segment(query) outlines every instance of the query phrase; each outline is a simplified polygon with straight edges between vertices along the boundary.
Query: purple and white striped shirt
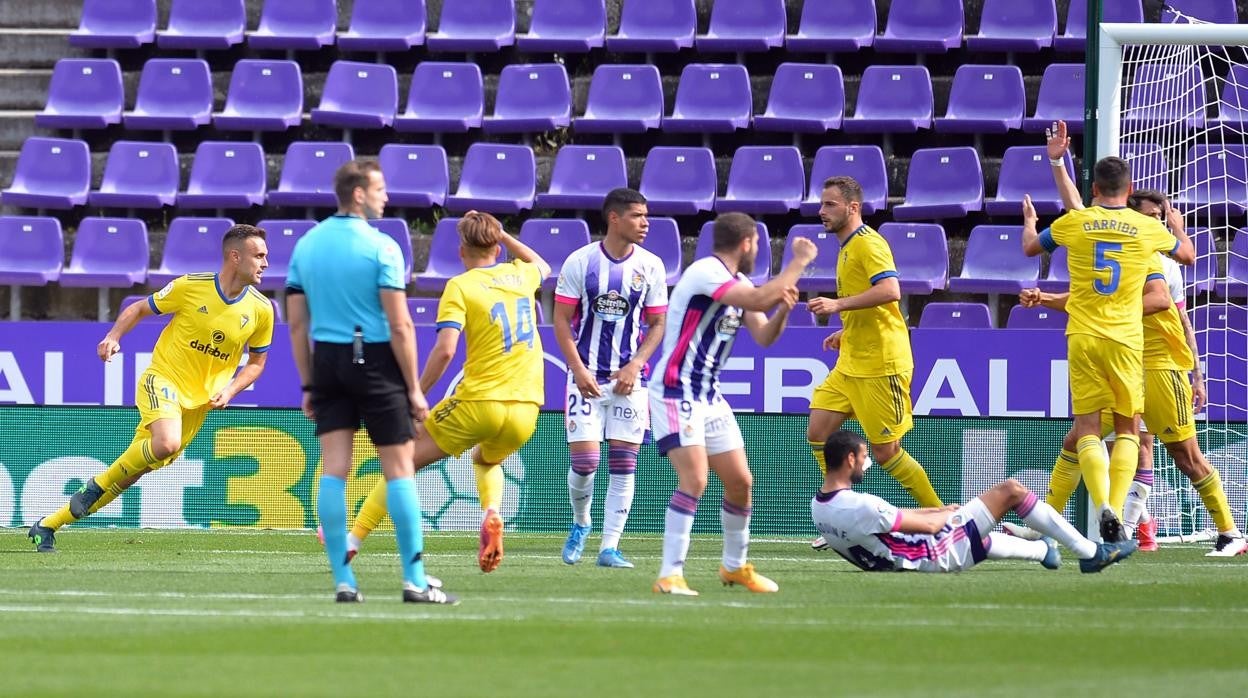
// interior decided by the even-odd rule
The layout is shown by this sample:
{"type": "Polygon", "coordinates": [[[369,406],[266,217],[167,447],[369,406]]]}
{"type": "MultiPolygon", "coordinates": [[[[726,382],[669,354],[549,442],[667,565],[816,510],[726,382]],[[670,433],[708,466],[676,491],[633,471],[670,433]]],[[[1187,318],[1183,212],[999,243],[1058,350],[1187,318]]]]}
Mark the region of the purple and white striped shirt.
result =
{"type": "Polygon", "coordinates": [[[744,314],[741,308],[726,305],[720,301],[729,288],[739,283],[752,284],[744,274],[732,275],[719,257],[711,256],[696,261],[687,268],[673,290],[665,330],[663,355],[656,367],[661,379],[650,384],[652,395],[661,391],[663,397],[710,402],[719,392],[718,373],[730,354],[736,335],[743,323],[744,314]]]}
{"type": "MultiPolygon", "coordinates": [[[[668,304],[665,269],[660,257],[635,244],[631,253],[623,259],[613,259],[600,243],[592,243],[573,252],[562,266],[555,292],[555,302],[577,307],[573,331],[579,357],[600,384],[609,382],[611,374],[629,362],[644,339],[645,315],[665,313],[668,304]]],[[[643,372],[643,381],[649,373],[643,372]]]]}

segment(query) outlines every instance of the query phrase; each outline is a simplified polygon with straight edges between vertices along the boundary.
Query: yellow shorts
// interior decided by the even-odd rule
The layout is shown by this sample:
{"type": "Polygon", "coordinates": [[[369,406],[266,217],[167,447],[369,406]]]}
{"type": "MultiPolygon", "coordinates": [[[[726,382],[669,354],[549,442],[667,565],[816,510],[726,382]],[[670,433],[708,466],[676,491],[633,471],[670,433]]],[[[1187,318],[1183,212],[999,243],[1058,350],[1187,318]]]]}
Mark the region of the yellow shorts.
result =
{"type": "MultiPolygon", "coordinates": [[[[1196,436],[1196,430],[1193,416],[1191,383],[1186,372],[1166,369],[1145,369],[1145,391],[1142,430],[1146,430],[1163,443],[1180,443],[1196,436]]],[[[1102,414],[1102,434],[1113,432],[1112,415],[1102,414]]]]}
{"type": "Polygon", "coordinates": [[[441,401],[431,411],[431,417],[425,424],[426,431],[443,452],[453,455],[459,455],[473,446],[480,445],[483,460],[488,463],[499,463],[523,446],[535,432],[539,411],[539,404],[524,402],[460,401],[452,397],[441,401]]]}
{"type": "Polygon", "coordinates": [[[1126,416],[1142,413],[1144,408],[1144,371],[1142,365],[1142,351],[1132,349],[1116,342],[1081,334],[1068,335],[1069,381],[1074,415],[1090,414],[1105,410],[1126,416]]]}
{"type": "Polygon", "coordinates": [[[178,453],[157,464],[153,469],[157,469],[173,461],[190,443],[202,427],[210,408],[207,404],[187,410],[181,406],[176,389],[170,381],[151,371],[147,371],[140,376],[137,384],[135,401],[140,413],[140,422],[136,430],[135,440],[143,440],[151,437],[150,426],[154,421],[161,419],[173,419],[181,421],[181,448],[178,453]]]}
{"type": "Polygon", "coordinates": [[[913,428],[912,404],[910,396],[911,372],[877,377],[850,377],[834,369],[814,392],[810,408],[844,413],[856,419],[862,426],[869,442],[873,444],[881,444],[895,442],[913,428]]]}

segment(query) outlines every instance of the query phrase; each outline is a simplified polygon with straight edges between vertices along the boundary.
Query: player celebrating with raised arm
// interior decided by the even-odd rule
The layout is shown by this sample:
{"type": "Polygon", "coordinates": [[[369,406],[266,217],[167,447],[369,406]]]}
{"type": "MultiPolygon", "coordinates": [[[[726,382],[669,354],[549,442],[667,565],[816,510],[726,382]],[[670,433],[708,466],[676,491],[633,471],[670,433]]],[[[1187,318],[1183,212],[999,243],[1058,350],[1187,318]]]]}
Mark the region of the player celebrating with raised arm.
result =
{"type": "Polygon", "coordinates": [[[1035,218],[1025,219],[1022,238],[1023,252],[1030,257],[1066,245],[1071,283],[1067,311],[1070,317],[1067,325],[1068,359],[1078,461],[1091,498],[1101,517],[1101,536],[1107,540],[1122,540],[1121,505],[1115,508],[1110,497],[1110,471],[1134,473],[1139,451],[1138,420],[1144,407],[1143,330],[1143,291],[1148,271],[1155,263],[1155,252],[1165,252],[1186,265],[1194,262],[1194,247],[1181,227],[1172,234],[1158,221],[1132,210],[1125,205],[1132,190],[1129,166],[1124,160],[1111,156],[1098,160],[1093,169],[1093,206],[1067,212],[1042,233],[1036,233],[1035,218]],[[1108,462],[1101,448],[1101,413],[1107,410],[1113,412],[1115,443],[1108,462]]]}
{"type": "Polygon", "coordinates": [[[777,277],[757,288],[749,280],[758,252],[758,236],[755,221],[743,213],[720,214],[713,226],[714,254],[690,264],[673,290],[661,358],[656,367],[660,378],[649,383],[652,428],[661,453],[668,457],[679,480],[666,512],[662,564],[653,592],[694,596],[683,575],[693,521],[710,469],[716,473],[725,488],[720,516],[724,539],[720,580],[727,585],[739,584],[754,592],[778,592],[778,584],[760,574],[747,562],[752,480],[739,427],[720,391],[718,375],[729,356],[739,328],[744,325],[758,344],[768,347],[779,338],[797,298],[796,281],[818,252],[814,244],[804,237],[793,240],[793,259],[777,277]],[[778,308],[769,320],[763,313],[778,308]]]}
{"type": "Polygon", "coordinates": [[[637,455],[650,419],[646,386],[649,359],[662,341],[667,307],[666,273],[662,260],[642,247],[648,228],[646,200],[639,192],[622,187],[608,192],[602,208],[607,230],[604,240],[575,250],[562,266],[555,294],[554,333],[568,366],[565,415],[571,462],[567,480],[574,521],[561,555],[564,562],[573,565],[581,558],[586,537],[591,529],[590,510],[602,439],[608,440],[608,465],[610,478],[604,510],[603,532],[597,562],[599,566],[631,569],[634,565],[622,556],[618,545],[632,504],[637,455]]]}
{"type": "MultiPolygon", "coordinates": [[[[840,351],[836,365],[812,396],[807,435],[811,452],[822,472],[826,472],[823,442],[851,416],[858,420],[867,436],[875,460],[910,493],[922,507],[942,506],[922,466],[900,445],[901,438],[913,428],[910,388],[913,365],[908,329],[899,308],[900,290],[899,277],[889,245],[878,233],[863,223],[861,212],[863,192],[859,183],[850,177],[838,176],[824,181],[819,217],[827,230],[836,234],[842,247],[837,266],[837,299],[813,298],[807,305],[817,315],[840,313],[844,326],[825,340],[824,349],[840,351]]],[[[813,547],[823,547],[818,539],[813,547]]]]}
{"type": "MultiPolygon", "coordinates": [[[[478,561],[481,571],[493,572],[503,560],[503,521],[501,512],[505,481],[502,462],[527,442],[534,432],[544,395],[543,349],[535,322],[534,295],[552,269],[536,252],[506,232],[494,216],[470,210],[456,225],[461,240],[460,255],[466,271],[449,280],[439,303],[436,341],[419,379],[422,391],[430,392],[454,357],[461,334],[465,336],[466,352],[462,379],[451,394],[434,406],[415,443],[415,471],[449,456],[471,450],[482,515],[478,561]],[[513,260],[498,263],[499,245],[504,246],[513,260]]],[[[385,516],[387,488],[380,481],[366,498],[355,521],[349,543],[355,550],[385,516]]]]}
{"type": "Polygon", "coordinates": [[[264,230],[248,225],[236,225],[227,230],[222,241],[223,261],[219,272],[182,275],[146,299],[127,306],[97,348],[97,355],[106,363],[120,351],[120,341],[142,318],[155,314],[174,314],[155,344],[151,364],[137,380],[135,403],[140,413],[140,421],[130,446],[109,468],[83,485],[60,510],[32,524],[28,534],[39,552],[55,552],[54,534],[63,526],[86,517],[110,503],[139,478],[174,461],[199,431],[209,410],[225,408],[235,395],[251,386],[264,370],[273,330],[273,311],[269,300],[254,288],[268,265],[264,230]],[[243,348],[247,346],[248,362],[235,374],[243,348]]]}
{"type": "Polygon", "coordinates": [[[877,496],[853,491],[853,485],[861,483],[871,463],[866,441],[852,432],[838,431],[825,440],[826,472],[823,485],[810,504],[813,521],[832,549],[852,564],[865,571],[959,572],[987,559],[1019,559],[1039,562],[1046,568],[1057,569],[1062,561],[1053,539],[1072,550],[1080,560],[1080,572],[1095,573],[1129,556],[1136,548],[1134,541],[1096,544],[1079,534],[1061,515],[1015,479],[1008,479],[959,507],[955,505],[921,509],[898,509],[877,496]],[[992,530],[1010,510],[1049,539],[1042,541],[1024,541],[992,530]]]}

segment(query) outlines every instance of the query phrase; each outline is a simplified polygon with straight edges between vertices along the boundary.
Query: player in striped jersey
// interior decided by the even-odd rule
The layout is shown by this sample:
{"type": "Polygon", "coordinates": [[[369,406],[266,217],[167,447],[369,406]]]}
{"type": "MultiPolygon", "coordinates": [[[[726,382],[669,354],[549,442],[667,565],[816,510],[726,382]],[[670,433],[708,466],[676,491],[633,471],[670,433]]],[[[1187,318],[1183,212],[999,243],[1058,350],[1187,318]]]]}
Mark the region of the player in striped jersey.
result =
{"type": "Polygon", "coordinates": [[[561,555],[564,563],[575,564],[582,556],[585,539],[591,529],[590,510],[602,439],[608,440],[609,483],[603,516],[603,531],[597,563],[600,567],[633,568],[619,551],[619,542],[632,504],[637,457],[649,420],[646,386],[648,362],[662,340],[667,307],[666,273],[662,260],[642,247],[648,228],[646,199],[637,191],[618,187],[607,194],[602,210],[607,229],[604,240],[575,250],[562,266],[555,294],[554,333],[568,366],[565,407],[567,436],[571,458],[567,481],[574,521],[561,555]]]}
{"type": "Polygon", "coordinates": [[[797,300],[796,281],[818,252],[811,241],[801,237],[793,241],[793,259],[777,277],[757,288],[749,280],[758,251],[758,236],[755,221],[741,213],[720,214],[713,225],[714,255],[696,261],[685,270],[671,295],[662,359],[656,365],[657,377],[649,385],[651,423],[660,452],[668,457],[679,479],[666,513],[662,563],[654,592],[696,596],[684,580],[683,569],[698,501],[705,488],[709,469],[717,474],[725,489],[720,515],[724,535],[723,562],[718,575],[725,585],[741,584],[753,592],[776,592],[779,586],[757,572],[747,560],[752,481],[738,424],[719,390],[718,373],[729,356],[739,328],[744,325],[758,344],[768,347],[778,339],[797,300]],[[777,309],[770,319],[763,313],[777,309]]]}
{"type": "Polygon", "coordinates": [[[918,509],[898,509],[877,496],[853,491],[853,485],[861,483],[871,463],[867,442],[853,432],[837,431],[825,440],[824,451],[827,466],[823,485],[811,502],[812,519],[830,547],[852,564],[866,571],[960,572],[986,559],[1017,559],[1037,561],[1050,570],[1059,568],[1061,560],[1054,538],[1077,555],[1082,573],[1095,573],[1129,556],[1135,549],[1134,541],[1096,544],[1081,535],[1056,511],[1015,479],[1006,480],[959,507],[955,505],[918,509]],[[992,531],[995,526],[1010,510],[1048,538],[1041,541],[1027,541],[992,531]]]}

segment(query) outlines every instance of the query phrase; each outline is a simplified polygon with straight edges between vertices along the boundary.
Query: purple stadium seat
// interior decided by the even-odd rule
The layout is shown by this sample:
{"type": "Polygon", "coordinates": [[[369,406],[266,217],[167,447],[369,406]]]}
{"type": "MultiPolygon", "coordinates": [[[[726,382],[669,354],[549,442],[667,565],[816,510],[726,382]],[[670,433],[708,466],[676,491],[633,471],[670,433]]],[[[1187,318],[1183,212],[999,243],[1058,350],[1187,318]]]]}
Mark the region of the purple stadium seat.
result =
{"type": "Polygon", "coordinates": [[[492,52],[515,43],[515,10],[513,0],[458,0],[443,3],[437,32],[427,35],[426,44],[430,51],[478,52],[492,52]]]}
{"type": "Polygon", "coordinates": [[[520,230],[519,239],[534,250],[551,265],[551,274],[543,283],[544,288],[553,289],[564,261],[576,250],[590,243],[590,235],[588,226],[583,220],[577,219],[533,218],[525,221],[520,230]]]}
{"type": "Polygon", "coordinates": [[[814,315],[810,310],[806,302],[798,302],[790,312],[787,323],[787,327],[813,327],[817,326],[814,315]]]}
{"type": "Polygon", "coordinates": [[[797,284],[799,291],[831,291],[837,289],[836,274],[840,247],[840,243],[835,233],[827,231],[822,224],[799,224],[791,227],[786,238],[781,265],[782,270],[792,260],[793,254],[792,248],[794,240],[799,237],[808,239],[816,245],[818,252],[816,259],[805,269],[797,284]]]}
{"type": "Polygon", "coordinates": [[[638,53],[673,53],[693,46],[697,22],[697,11],[694,0],[623,0],[618,32],[606,38],[606,47],[609,52],[638,53]]]}
{"type": "Polygon", "coordinates": [[[407,145],[391,143],[381,147],[378,160],[385,177],[389,206],[425,208],[443,205],[449,189],[449,171],[446,153],[440,145],[407,145]]]}
{"type": "Polygon", "coordinates": [[[0,284],[19,286],[41,286],[57,281],[62,271],[64,255],[64,243],[60,220],[47,217],[0,216],[0,284]]]}
{"type": "MultiPolygon", "coordinates": [[[[988,214],[1021,216],[1023,196],[1029,194],[1037,212],[1042,215],[1054,215],[1060,213],[1063,208],[1053,177],[1046,146],[1011,146],[1006,149],[998,178],[996,198],[985,201],[985,209],[988,214]]],[[[1075,175],[1072,161],[1068,152],[1064,158],[1069,175],[1074,181],[1075,175]]]]}
{"type": "Polygon", "coordinates": [[[144,64],[141,74],[134,109],[123,114],[123,122],[126,129],[174,130],[193,130],[210,122],[213,105],[213,91],[209,67],[206,61],[195,59],[174,59],[152,58],[144,64]]]}
{"type": "Polygon", "coordinates": [[[557,63],[541,64],[507,65],[501,71],[493,116],[485,117],[483,128],[486,133],[528,133],[551,131],[571,124],[571,93],[567,72],[563,65],[557,63]]]}
{"type": "Polygon", "coordinates": [[[1081,64],[1052,64],[1047,66],[1042,77],[1035,111],[1033,116],[1023,120],[1022,130],[1029,133],[1042,133],[1054,122],[1060,120],[1067,122],[1068,133],[1081,134],[1083,129],[1085,86],[1085,66],[1081,64]]]}
{"type": "Polygon", "coordinates": [[[565,145],[557,152],[551,175],[549,191],[536,196],[535,207],[547,209],[600,209],[608,191],[628,185],[624,154],[621,148],[610,146],[587,146],[565,145]]]}
{"type": "Polygon", "coordinates": [[[664,102],[660,73],[654,65],[620,65],[602,64],[595,69],[589,87],[585,116],[573,118],[573,125],[576,131],[586,133],[643,133],[650,128],[658,128],[661,123],[664,111],[664,102]]]}
{"type": "Polygon", "coordinates": [[[413,253],[410,234],[410,229],[406,221],[401,218],[382,218],[378,219],[370,219],[368,223],[392,239],[398,244],[402,254],[404,263],[404,277],[405,283],[410,283],[412,278],[413,262],[413,253]]]}
{"type": "Polygon", "coordinates": [[[1226,126],[1242,132],[1248,124],[1248,67],[1240,64],[1231,64],[1218,104],[1218,114],[1216,118],[1210,120],[1210,126],[1226,126]]]}
{"type": "Polygon", "coordinates": [[[982,210],[984,190],[983,177],[977,150],[970,147],[917,149],[911,159],[907,181],[905,203],[892,208],[895,220],[917,220],[935,218],[963,217],[969,212],[982,210]]]}
{"type": "Polygon", "coordinates": [[[1218,268],[1215,246],[1212,232],[1206,227],[1191,227],[1188,231],[1194,245],[1197,257],[1196,263],[1192,266],[1182,265],[1185,284],[1190,287],[1190,294],[1215,291],[1218,268]]]}
{"type": "Polygon", "coordinates": [[[1128,162],[1130,166],[1133,184],[1135,189],[1154,189],[1165,192],[1170,191],[1167,173],[1168,163],[1159,145],[1144,143],[1130,143],[1120,145],[1120,156],[1128,162]]]}
{"type": "Polygon", "coordinates": [[[1132,87],[1120,123],[1122,132],[1137,131],[1180,120],[1189,128],[1203,128],[1205,124],[1205,81],[1199,63],[1180,64],[1176,63],[1143,63],[1136,66],[1130,83],[1132,87]]]}
{"type": "Polygon", "coordinates": [[[148,272],[148,286],[159,288],[183,274],[206,272],[218,269],[221,263],[223,235],[235,222],[226,218],[199,218],[179,217],[170,221],[160,267],[148,272]]]}
{"type": "Polygon", "coordinates": [[[463,272],[464,267],[459,255],[460,240],[456,228],[459,218],[446,217],[439,219],[432,236],[426,269],[414,278],[416,289],[424,291],[441,291],[449,279],[463,272]]]}
{"type": "Polygon", "coordinates": [[[284,288],[290,260],[295,244],[318,222],[310,220],[275,220],[260,220],[256,225],[265,230],[269,265],[264,274],[258,287],[262,290],[275,290],[284,288]]]}
{"type": "Polygon", "coordinates": [[[674,286],[682,270],[682,257],[681,238],[678,226],[674,219],[663,217],[650,217],[648,220],[649,226],[646,237],[642,246],[659,257],[663,262],[666,273],[666,286],[674,286]]]}
{"type": "Polygon", "coordinates": [[[1248,147],[1241,145],[1196,145],[1188,151],[1185,164],[1181,175],[1179,192],[1173,198],[1174,205],[1186,214],[1196,213],[1207,217],[1224,218],[1244,215],[1248,202],[1248,147]]]}
{"type": "Polygon", "coordinates": [[[863,188],[864,196],[862,211],[868,215],[887,208],[888,188],[888,179],[883,152],[878,146],[872,145],[854,146],[823,146],[815,153],[807,197],[801,203],[799,209],[803,216],[817,216],[820,208],[824,181],[831,176],[840,175],[853,177],[863,188]]]}
{"type": "Polygon", "coordinates": [[[1021,52],[1034,53],[1051,46],[1057,29],[1057,12],[1054,0],[984,0],[981,15],[979,34],[966,37],[967,50],[993,52],[1021,52]]]}
{"type": "Polygon", "coordinates": [[[875,0],[841,0],[837,2],[803,2],[798,33],[785,36],[785,48],[790,52],[830,53],[853,52],[873,44],[876,33],[876,13],[875,0]]]}
{"type": "Polygon", "coordinates": [[[401,132],[465,132],[472,128],[480,128],[483,122],[484,100],[483,78],[479,66],[474,63],[448,63],[427,61],[418,64],[414,71],[405,112],[394,120],[394,128],[401,132]]]}
{"type": "Polygon", "coordinates": [[[931,128],[934,110],[934,98],[931,78],[926,66],[893,66],[873,65],[867,67],[862,74],[857,103],[853,116],[842,121],[842,130],[851,133],[912,133],[922,129],[931,128]]]}
{"type": "Polygon", "coordinates": [[[1021,241],[1022,226],[979,225],[974,227],[969,234],[961,275],[950,279],[949,290],[955,293],[1018,293],[1024,289],[1037,287],[1039,281],[1040,257],[1028,257],[1023,254],[1021,241]]]}
{"type": "Polygon", "coordinates": [[[23,143],[17,162],[12,185],[0,194],[0,200],[4,205],[34,208],[67,209],[86,203],[92,173],[90,156],[85,141],[69,139],[29,137],[23,143]]]}
{"type": "Polygon", "coordinates": [[[90,206],[147,209],[155,209],[174,204],[180,183],[180,172],[177,152],[172,144],[128,141],[116,141],[110,149],[100,189],[89,194],[88,201],[90,206]]]}
{"type": "Polygon", "coordinates": [[[246,9],[244,0],[172,0],[167,28],[157,33],[156,44],[162,49],[224,50],[242,42],[246,25],[246,9]]]}
{"type": "Polygon", "coordinates": [[[119,48],[137,48],[154,40],[158,10],[155,0],[84,0],[79,27],[69,35],[69,43],[73,46],[104,49],[119,48]]]}
{"type": "Polygon", "coordinates": [[[900,286],[902,294],[929,295],[936,291],[943,291],[948,285],[949,257],[945,229],[938,224],[904,223],[887,222],[880,226],[878,233],[889,243],[900,278],[900,286]]]}
{"type": "Polygon", "coordinates": [[[648,209],[651,214],[672,215],[690,215],[712,210],[717,193],[718,183],[714,155],[709,148],[688,148],[657,146],[650,149],[643,166],[639,190],[648,199],[648,209]]]}
{"type": "Polygon", "coordinates": [[[701,133],[729,133],[742,128],[748,128],[753,109],[749,76],[744,66],[723,64],[688,64],[682,71],[676,94],[673,113],[662,121],[662,130],[666,132],[701,133]]]}
{"type": "Polygon", "coordinates": [[[340,60],[333,63],[327,77],[319,108],[313,109],[311,113],[311,123],[349,129],[379,129],[392,124],[398,107],[398,83],[396,71],[392,66],[374,63],[366,63],[340,60]]]}
{"type": "Polygon", "coordinates": [[[248,45],[254,49],[300,50],[315,50],[334,43],[337,18],[336,0],[264,0],[258,27],[248,38],[248,45]]]}
{"type": "Polygon", "coordinates": [[[75,236],[70,264],[61,273],[59,284],[68,287],[90,287],[124,288],[146,282],[149,253],[147,229],[143,221],[135,219],[86,217],[80,222],[75,236]]]}
{"type": "Polygon", "coordinates": [[[742,146],[735,151],[729,173],[726,193],[716,200],[714,207],[717,212],[737,211],[754,214],[776,213],[781,214],[797,208],[805,190],[805,177],[800,150],[793,146],[742,146]]]}
{"type": "Polygon", "coordinates": [[[1049,309],[1041,306],[1026,308],[1021,305],[1015,305],[1010,310],[1006,325],[1007,329],[1053,329],[1064,330],[1067,323],[1068,315],[1062,311],[1049,309]]]}
{"type": "Polygon", "coordinates": [[[1069,290],[1070,282],[1067,260],[1068,252],[1066,247],[1059,247],[1049,255],[1049,264],[1047,276],[1038,282],[1038,287],[1043,291],[1053,293],[1061,293],[1069,290]]]}
{"type": "Polygon", "coordinates": [[[717,0],[712,6],[708,34],[696,36],[695,44],[697,52],[765,52],[771,48],[782,46],[786,27],[786,14],[784,0],[717,0]]]}
{"type": "Polygon", "coordinates": [[[339,167],[355,157],[351,144],[336,142],[293,142],[287,147],[278,189],[267,193],[267,203],[271,206],[335,207],[337,202],[333,187],[333,175],[339,167]]]}
{"type": "MultiPolygon", "coordinates": [[[[1217,294],[1224,298],[1233,298],[1240,299],[1248,297],[1248,229],[1242,228],[1236,230],[1228,247],[1227,260],[1227,275],[1225,279],[1220,279],[1216,282],[1217,294]]],[[[1242,332],[1248,325],[1239,325],[1236,329],[1242,332]]]]}
{"type": "Polygon", "coordinates": [[[964,8],[962,0],[891,0],[885,32],[875,38],[874,47],[878,53],[944,53],[962,45],[964,8]]]}
{"type": "Polygon", "coordinates": [[[221,131],[283,131],[301,124],[303,112],[303,86],[301,70],[297,62],[242,59],[235,63],[223,111],[213,115],[213,125],[221,131]]]}
{"type": "Polygon", "coordinates": [[[954,77],[946,115],[935,120],[935,131],[942,133],[986,133],[999,134],[1020,128],[1026,107],[1026,100],[1021,70],[1017,66],[1001,65],[964,65],[958,67],[954,77]]]}
{"type": "Polygon", "coordinates": [[[932,302],[923,307],[919,328],[970,329],[989,329],[993,327],[988,307],[982,303],[938,302],[932,302]]]}
{"type": "Polygon", "coordinates": [[[265,155],[259,143],[204,141],[197,147],[190,174],[187,190],[177,195],[177,207],[187,209],[207,209],[242,208],[264,204],[267,185],[267,176],[265,155]]]}
{"type": "Polygon", "coordinates": [[[426,0],[369,0],[354,3],[348,31],[337,35],[338,51],[404,52],[415,46],[424,45],[426,29],[426,0]]]}
{"type": "Polygon", "coordinates": [[[119,64],[113,59],[62,59],[57,61],[50,80],[47,103],[44,109],[35,115],[35,126],[47,128],[80,129],[102,129],[111,124],[120,123],[124,100],[124,92],[119,64]]]}
{"type": "Polygon", "coordinates": [[[439,300],[435,298],[408,298],[407,301],[409,312],[415,325],[430,326],[436,324],[439,300]]]}
{"type": "MultiPolygon", "coordinates": [[[[1066,52],[1085,53],[1086,46],[1087,0],[1070,0],[1063,33],[1054,39],[1053,46],[1057,51],[1066,52]]],[[[1109,23],[1140,23],[1145,20],[1141,0],[1103,0],[1102,21],[1109,23]]]]}
{"type": "Polygon", "coordinates": [[[764,114],[754,116],[753,127],[756,131],[798,132],[821,133],[841,127],[844,109],[844,88],[841,70],[837,65],[782,63],[776,70],[770,91],[767,107],[764,114]]]}
{"type": "Polygon", "coordinates": [[[1235,0],[1166,0],[1161,13],[1161,23],[1172,23],[1180,20],[1175,11],[1185,16],[1212,23],[1223,24],[1237,24],[1239,20],[1235,0]]]}
{"type": "Polygon", "coordinates": [[[530,32],[516,36],[517,49],[524,52],[586,53],[595,48],[600,48],[604,45],[606,21],[606,5],[604,0],[536,0],[533,4],[530,32]]]}
{"type": "MultiPolygon", "coordinates": [[[[753,273],[748,276],[755,285],[761,285],[771,278],[771,252],[770,239],[766,225],[761,222],[756,222],[758,233],[758,252],[753,273]]],[[[713,221],[708,221],[701,227],[697,241],[694,257],[694,261],[713,254],[713,221]]]]}
{"type": "Polygon", "coordinates": [[[445,206],[449,211],[458,212],[476,210],[494,213],[514,214],[532,207],[535,199],[536,179],[535,160],[532,150],[528,146],[481,143],[477,142],[469,147],[464,158],[460,180],[456,194],[448,197],[445,206]]]}

